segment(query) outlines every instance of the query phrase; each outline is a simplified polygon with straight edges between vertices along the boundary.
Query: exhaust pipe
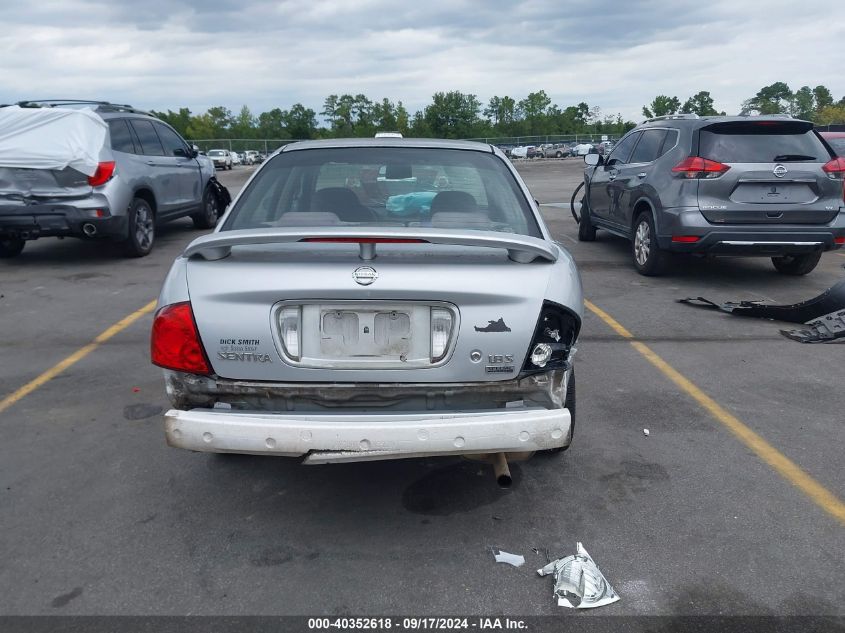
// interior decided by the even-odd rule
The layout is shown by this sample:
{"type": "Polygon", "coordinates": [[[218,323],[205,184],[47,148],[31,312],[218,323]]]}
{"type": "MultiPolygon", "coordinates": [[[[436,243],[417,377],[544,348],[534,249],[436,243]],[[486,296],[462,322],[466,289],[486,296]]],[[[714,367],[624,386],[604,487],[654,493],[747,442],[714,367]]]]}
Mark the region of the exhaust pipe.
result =
{"type": "Polygon", "coordinates": [[[512,485],[512,480],[505,453],[501,452],[492,454],[492,460],[494,475],[499,486],[503,488],[508,488],[512,485]]]}
{"type": "Polygon", "coordinates": [[[85,235],[89,237],[94,237],[97,232],[97,228],[94,224],[90,223],[86,223],[82,225],[82,230],[85,235]]]}

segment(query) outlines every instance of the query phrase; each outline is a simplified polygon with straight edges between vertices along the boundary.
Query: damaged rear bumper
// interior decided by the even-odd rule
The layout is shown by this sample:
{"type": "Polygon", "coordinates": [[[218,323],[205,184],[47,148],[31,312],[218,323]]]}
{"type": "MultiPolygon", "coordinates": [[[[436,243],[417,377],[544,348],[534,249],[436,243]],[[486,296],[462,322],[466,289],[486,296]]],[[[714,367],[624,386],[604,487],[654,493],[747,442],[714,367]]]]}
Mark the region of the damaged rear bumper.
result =
{"type": "Polygon", "coordinates": [[[568,374],[563,369],[512,380],[483,383],[422,384],[261,383],[226,380],[165,371],[167,390],[175,408],[165,414],[166,440],[170,446],[205,452],[224,452],[306,457],[305,464],[499,452],[528,452],[564,447],[571,442],[572,417],[564,404],[568,374]]]}
{"type": "Polygon", "coordinates": [[[385,413],[365,414],[349,412],[315,415],[267,414],[195,409],[190,411],[169,410],[165,415],[165,431],[169,446],[204,452],[226,452],[288,456],[307,456],[304,463],[308,464],[499,452],[527,452],[561,447],[568,444],[571,420],[569,410],[528,409],[445,413],[385,413]]]}

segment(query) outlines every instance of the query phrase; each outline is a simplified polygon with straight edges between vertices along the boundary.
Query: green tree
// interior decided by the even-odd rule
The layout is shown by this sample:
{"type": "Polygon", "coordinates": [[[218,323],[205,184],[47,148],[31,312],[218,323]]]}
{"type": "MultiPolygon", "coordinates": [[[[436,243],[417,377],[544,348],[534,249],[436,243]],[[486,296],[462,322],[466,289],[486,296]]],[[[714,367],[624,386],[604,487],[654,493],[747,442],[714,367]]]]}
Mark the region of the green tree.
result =
{"type": "Polygon", "coordinates": [[[316,112],[313,110],[304,106],[300,103],[295,103],[289,111],[283,111],[282,118],[287,134],[290,138],[299,139],[311,139],[316,137],[317,133],[317,127],[316,112]]]}
{"type": "Polygon", "coordinates": [[[285,112],[279,108],[275,108],[269,111],[261,113],[258,117],[258,137],[266,139],[276,139],[287,138],[285,116],[285,112]]]}
{"type": "Polygon", "coordinates": [[[710,116],[719,115],[714,106],[714,102],[709,91],[700,91],[685,101],[680,111],[683,113],[692,113],[701,116],[710,116]]]}
{"type": "Polygon", "coordinates": [[[402,101],[398,101],[396,107],[395,113],[397,130],[404,135],[408,134],[410,130],[410,123],[409,114],[402,101]]]}
{"type": "Polygon", "coordinates": [[[822,125],[845,124],[845,97],[836,105],[830,105],[822,108],[818,113],[816,117],[816,123],[822,125]]]}
{"type": "Polygon", "coordinates": [[[776,82],[768,86],[762,87],[755,96],[747,100],[743,104],[743,113],[772,114],[784,114],[789,113],[792,104],[793,94],[791,90],[787,84],[783,82],[776,82]]]}
{"type": "Polygon", "coordinates": [[[433,95],[431,104],[424,109],[424,119],[433,136],[440,138],[473,138],[479,122],[479,114],[481,110],[481,104],[475,95],[456,91],[452,91],[447,93],[439,92],[433,95]]]}
{"type": "Polygon", "coordinates": [[[525,129],[527,133],[533,135],[543,133],[546,121],[546,111],[551,104],[551,100],[542,89],[538,92],[529,93],[527,97],[519,101],[517,105],[517,110],[520,114],[525,122],[525,129]]]}
{"type": "Polygon", "coordinates": [[[166,122],[170,125],[183,136],[187,136],[187,131],[192,119],[191,113],[188,108],[179,108],[178,112],[174,112],[169,110],[165,113],[151,110],[152,115],[166,122]]]}
{"type": "Polygon", "coordinates": [[[792,116],[800,119],[811,120],[815,117],[817,108],[816,109],[815,95],[809,86],[803,86],[794,93],[790,107],[790,113],[792,116]]]}
{"type": "Polygon", "coordinates": [[[670,97],[665,95],[657,95],[649,105],[642,108],[643,115],[647,118],[651,118],[675,114],[680,110],[681,106],[680,100],[674,96],[670,97]]]}
{"type": "Polygon", "coordinates": [[[814,87],[813,92],[815,100],[816,109],[819,111],[834,104],[834,99],[829,89],[823,85],[814,87]]]}
{"type": "Polygon", "coordinates": [[[230,126],[232,136],[235,138],[253,138],[256,131],[257,120],[247,105],[243,105],[238,114],[232,118],[230,126]]]}

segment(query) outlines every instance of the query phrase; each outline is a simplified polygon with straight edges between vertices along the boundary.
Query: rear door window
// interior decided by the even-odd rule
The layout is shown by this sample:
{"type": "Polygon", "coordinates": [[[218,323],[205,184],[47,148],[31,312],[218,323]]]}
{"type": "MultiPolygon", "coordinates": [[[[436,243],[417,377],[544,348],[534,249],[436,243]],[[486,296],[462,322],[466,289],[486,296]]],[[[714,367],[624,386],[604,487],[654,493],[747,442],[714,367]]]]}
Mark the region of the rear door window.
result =
{"type": "Polygon", "coordinates": [[[635,148],[630,161],[632,163],[648,163],[654,161],[658,156],[667,131],[663,129],[650,129],[644,131],[640,139],[635,148]]]}
{"type": "Polygon", "coordinates": [[[761,163],[784,162],[827,162],[830,158],[827,150],[808,124],[800,122],[755,121],[755,122],[726,123],[713,125],[701,130],[699,153],[701,157],[724,163],[761,163]]]}
{"type": "Polygon", "coordinates": [[[156,122],[154,125],[165,151],[166,155],[171,156],[180,156],[184,157],[188,156],[186,144],[177,133],[167,126],[156,122]]]}
{"type": "Polygon", "coordinates": [[[608,157],[608,165],[612,162],[623,164],[628,163],[633,149],[640,137],[641,133],[639,132],[635,132],[623,138],[616,146],[608,157]]]}
{"type": "Polygon", "coordinates": [[[136,149],[133,140],[132,135],[128,127],[126,119],[113,119],[108,121],[112,150],[127,153],[136,153],[136,149]]]}
{"type": "Polygon", "coordinates": [[[836,154],[841,157],[845,157],[845,138],[828,138],[827,141],[836,154]]]}
{"type": "Polygon", "coordinates": [[[143,155],[160,156],[166,155],[154,128],[151,121],[143,120],[133,120],[129,122],[135,131],[140,142],[143,155]]]}

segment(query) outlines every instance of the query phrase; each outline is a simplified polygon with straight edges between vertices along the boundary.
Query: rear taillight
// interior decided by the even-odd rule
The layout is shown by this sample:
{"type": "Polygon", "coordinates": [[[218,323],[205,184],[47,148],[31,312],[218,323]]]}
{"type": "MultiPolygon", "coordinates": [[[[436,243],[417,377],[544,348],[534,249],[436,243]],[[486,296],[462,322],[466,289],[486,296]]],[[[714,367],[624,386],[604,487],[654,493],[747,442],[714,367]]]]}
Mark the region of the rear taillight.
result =
{"type": "Polygon", "coordinates": [[[89,185],[94,187],[103,185],[111,179],[114,174],[116,165],[114,161],[99,162],[99,163],[94,174],[88,177],[88,181],[89,185]]]}
{"type": "Polygon", "coordinates": [[[430,312],[431,348],[431,362],[435,363],[443,359],[449,348],[449,344],[451,339],[454,319],[451,311],[444,308],[436,308],[432,307],[430,312]]]}
{"type": "Polygon", "coordinates": [[[674,167],[671,171],[685,178],[692,179],[710,179],[719,177],[730,169],[728,165],[715,161],[696,156],[690,156],[674,167]]]}
{"type": "Polygon", "coordinates": [[[182,302],[163,307],[155,314],[151,339],[151,357],[152,363],[164,368],[193,374],[206,375],[211,374],[210,366],[198,334],[190,302],[182,302]]]}
{"type": "Polygon", "coordinates": [[[845,245],[845,237],[838,237],[834,238],[834,243],[838,245],[845,245]]]}
{"type": "Polygon", "coordinates": [[[279,324],[282,344],[287,357],[294,361],[299,361],[301,356],[301,306],[286,306],[279,311],[279,324]]]}
{"type": "Polygon", "coordinates": [[[823,171],[831,178],[840,179],[845,175],[845,158],[841,157],[836,157],[822,166],[823,171]]]}
{"type": "Polygon", "coordinates": [[[535,331],[522,371],[532,373],[568,367],[569,356],[578,334],[580,327],[580,319],[568,310],[551,302],[546,302],[543,306],[535,331]]]}

